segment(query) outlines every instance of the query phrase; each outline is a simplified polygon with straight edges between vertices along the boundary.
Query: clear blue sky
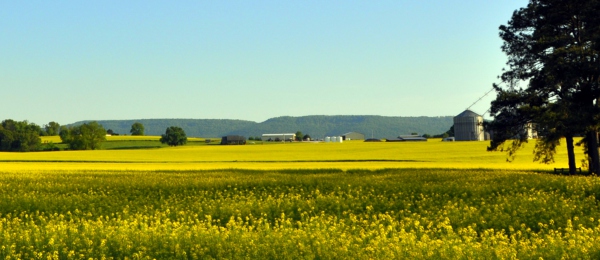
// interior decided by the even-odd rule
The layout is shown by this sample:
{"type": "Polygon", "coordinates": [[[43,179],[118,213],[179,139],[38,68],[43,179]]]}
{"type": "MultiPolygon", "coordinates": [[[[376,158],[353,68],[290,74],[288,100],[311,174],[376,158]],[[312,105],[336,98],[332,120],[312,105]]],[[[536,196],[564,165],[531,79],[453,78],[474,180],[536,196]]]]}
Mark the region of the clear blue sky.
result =
{"type": "MultiPolygon", "coordinates": [[[[26,120],[42,125],[50,121],[66,124],[81,120],[174,118],[240,119],[261,122],[272,117],[318,115],[456,116],[489,90],[504,66],[506,58],[500,49],[502,43],[498,35],[498,27],[509,20],[513,11],[528,4],[525,0],[396,1],[0,1],[0,81],[1,101],[0,119],[26,120]]],[[[471,109],[479,113],[484,113],[495,96],[493,92],[471,109]]]]}

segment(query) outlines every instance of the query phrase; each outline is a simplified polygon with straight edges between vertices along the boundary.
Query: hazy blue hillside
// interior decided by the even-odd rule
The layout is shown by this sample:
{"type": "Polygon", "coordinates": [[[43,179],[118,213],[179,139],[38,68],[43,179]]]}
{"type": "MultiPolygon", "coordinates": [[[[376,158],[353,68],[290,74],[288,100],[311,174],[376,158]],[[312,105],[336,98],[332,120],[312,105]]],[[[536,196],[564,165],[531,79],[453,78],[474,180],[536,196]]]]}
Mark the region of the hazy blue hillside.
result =
{"type": "MultiPolygon", "coordinates": [[[[131,125],[136,122],[140,122],[145,126],[145,135],[159,135],[164,134],[166,129],[170,126],[178,126],[184,129],[187,135],[191,137],[219,137],[225,133],[228,133],[243,128],[258,124],[256,122],[240,120],[218,119],[142,119],[138,120],[97,120],[106,130],[111,129],[115,132],[121,134],[130,134],[131,125]]],[[[71,124],[74,125],[78,125],[89,121],[82,121],[71,124]]]]}
{"type": "MultiPolygon", "coordinates": [[[[293,117],[286,116],[269,119],[261,123],[241,120],[195,119],[153,119],[131,120],[105,120],[97,121],[106,128],[121,134],[128,134],[132,124],[137,121],[145,125],[146,135],[159,135],[164,133],[166,128],[170,126],[178,126],[183,128],[188,136],[199,137],[219,137],[224,135],[233,134],[248,136],[259,136],[264,133],[293,133],[300,131],[314,138],[321,138],[325,136],[341,135],[350,132],[360,132],[371,138],[371,133],[376,138],[388,138],[415,132],[419,134],[439,134],[447,131],[453,124],[452,116],[440,117],[396,117],[374,116],[313,116],[293,117]]],[[[74,125],[84,123],[83,122],[74,123],[74,125]]]]}
{"type": "Polygon", "coordinates": [[[395,117],[373,116],[317,116],[287,117],[281,117],[273,118],[259,124],[250,126],[237,130],[232,133],[248,136],[255,136],[265,133],[294,133],[298,130],[310,135],[314,138],[322,138],[325,136],[341,135],[350,132],[359,132],[365,134],[368,139],[372,133],[375,138],[384,138],[395,137],[402,134],[409,134],[415,132],[419,134],[439,134],[447,131],[453,125],[452,117],[395,117]]]}

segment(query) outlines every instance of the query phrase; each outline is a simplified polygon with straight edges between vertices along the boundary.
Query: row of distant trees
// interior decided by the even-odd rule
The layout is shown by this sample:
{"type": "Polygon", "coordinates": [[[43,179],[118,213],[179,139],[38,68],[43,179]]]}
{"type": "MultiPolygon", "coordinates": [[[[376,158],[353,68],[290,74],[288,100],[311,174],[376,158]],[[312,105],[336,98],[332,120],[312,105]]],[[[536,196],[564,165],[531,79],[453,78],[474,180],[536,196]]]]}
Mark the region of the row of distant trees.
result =
{"type": "MultiPolygon", "coordinates": [[[[53,121],[41,127],[35,124],[24,121],[15,121],[7,118],[0,125],[0,151],[16,151],[23,152],[45,150],[57,150],[58,148],[52,143],[42,145],[40,136],[60,136],[62,143],[67,144],[69,150],[93,150],[100,149],[102,144],[106,139],[107,134],[116,134],[111,129],[105,130],[103,126],[95,121],[86,123],[76,126],[62,126],[58,123],[53,121]]],[[[165,134],[161,135],[160,142],[172,146],[183,145],[187,143],[187,136],[181,127],[171,126],[166,129],[165,134]]],[[[145,128],[143,124],[137,122],[131,125],[130,135],[144,135],[145,128]]],[[[310,135],[297,131],[296,134],[296,141],[310,140],[310,135]]],[[[452,127],[448,132],[444,133],[441,137],[445,137],[454,133],[452,127]]],[[[249,140],[261,140],[261,137],[250,137],[249,140]]]]}
{"type": "MultiPolygon", "coordinates": [[[[42,127],[33,123],[26,121],[16,121],[11,119],[7,119],[0,123],[0,151],[9,151],[24,152],[46,150],[57,150],[57,147],[52,143],[42,145],[40,136],[60,136],[62,143],[67,144],[69,150],[91,150],[100,149],[102,144],[106,139],[106,135],[113,130],[105,130],[102,125],[94,121],[75,126],[61,126],[59,123],[52,121],[42,127]]],[[[171,146],[184,145],[187,141],[187,136],[182,128],[173,126],[166,129],[165,135],[162,135],[160,141],[171,146]]],[[[131,135],[144,135],[144,125],[136,121],[131,127],[130,131],[131,135]]]]}
{"type": "MultiPolygon", "coordinates": [[[[134,122],[136,123],[132,124],[130,132],[132,136],[133,135],[141,136],[145,135],[145,129],[144,125],[138,122],[134,122]]],[[[120,134],[113,131],[112,129],[108,129],[106,132],[110,135],[120,135],[120,134]]]]}
{"type": "Polygon", "coordinates": [[[295,140],[298,141],[309,140],[311,139],[310,135],[306,134],[304,134],[300,131],[297,131],[296,133],[295,140]]]}
{"type": "Polygon", "coordinates": [[[19,151],[23,152],[40,150],[39,149],[41,141],[39,136],[42,131],[41,127],[35,124],[24,121],[15,121],[10,119],[6,119],[0,125],[0,151],[19,151]]]}
{"type": "Polygon", "coordinates": [[[422,137],[427,138],[441,138],[454,137],[454,126],[451,126],[449,130],[441,134],[433,135],[434,136],[427,134],[422,135],[422,137]]]}

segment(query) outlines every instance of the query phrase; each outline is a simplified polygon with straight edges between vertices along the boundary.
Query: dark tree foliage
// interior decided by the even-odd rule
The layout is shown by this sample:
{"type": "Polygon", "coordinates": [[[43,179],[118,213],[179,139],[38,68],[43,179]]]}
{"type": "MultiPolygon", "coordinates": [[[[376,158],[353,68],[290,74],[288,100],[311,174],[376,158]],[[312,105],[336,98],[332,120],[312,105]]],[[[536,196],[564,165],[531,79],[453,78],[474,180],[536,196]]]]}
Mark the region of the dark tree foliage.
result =
{"type": "Polygon", "coordinates": [[[144,135],[144,131],[145,129],[143,124],[138,122],[134,122],[136,123],[132,124],[131,129],[130,131],[131,135],[135,135],[142,136],[144,135]]]}
{"type": "Polygon", "coordinates": [[[70,134],[69,127],[62,125],[64,126],[60,126],[59,134],[58,134],[63,142],[65,142],[66,139],[68,139],[70,134]]]}
{"type": "Polygon", "coordinates": [[[454,125],[452,125],[449,130],[444,133],[445,134],[447,135],[444,137],[454,137],[454,125]]]}
{"type": "Polygon", "coordinates": [[[167,128],[165,134],[161,135],[160,142],[166,144],[170,146],[174,146],[183,145],[187,143],[187,137],[184,131],[181,127],[172,126],[167,128]]]}
{"type": "Polygon", "coordinates": [[[106,140],[106,135],[107,131],[98,122],[92,121],[94,122],[85,123],[81,125],[67,128],[68,127],[61,127],[60,135],[62,142],[67,144],[71,150],[96,150],[101,148],[101,144],[106,140]]]}
{"type": "Polygon", "coordinates": [[[29,123],[26,121],[15,121],[11,119],[6,119],[0,125],[0,151],[17,151],[21,152],[36,151],[40,149],[41,141],[39,134],[41,132],[41,128],[33,123],[29,123]]]}
{"type": "Polygon", "coordinates": [[[303,135],[304,134],[300,131],[297,131],[295,134],[295,141],[302,141],[303,135]]]}
{"type": "Polygon", "coordinates": [[[60,128],[60,124],[56,122],[52,121],[45,125],[44,126],[44,134],[48,136],[55,136],[59,135],[60,128]]]}
{"type": "Polygon", "coordinates": [[[449,130],[441,134],[434,135],[431,137],[436,138],[441,138],[454,137],[454,126],[452,125],[449,130]]]}
{"type": "Polygon", "coordinates": [[[494,85],[498,96],[492,103],[491,114],[495,119],[485,126],[494,133],[489,150],[503,150],[503,144],[509,140],[513,140],[507,149],[511,157],[527,140],[526,131],[528,127],[534,126],[540,137],[535,148],[535,160],[545,163],[553,162],[553,156],[562,137],[566,138],[570,172],[575,173],[575,162],[573,137],[578,134],[586,135],[587,152],[590,157],[590,170],[596,173],[600,170],[597,135],[598,131],[600,112],[598,107],[600,71],[600,26],[599,19],[600,1],[578,0],[531,0],[527,7],[516,10],[507,25],[500,26],[500,36],[504,41],[502,49],[508,56],[508,69],[500,76],[505,86],[494,85]]]}
{"type": "Polygon", "coordinates": [[[310,135],[306,134],[303,136],[303,140],[310,141],[308,140],[312,140],[311,139],[310,135]]]}

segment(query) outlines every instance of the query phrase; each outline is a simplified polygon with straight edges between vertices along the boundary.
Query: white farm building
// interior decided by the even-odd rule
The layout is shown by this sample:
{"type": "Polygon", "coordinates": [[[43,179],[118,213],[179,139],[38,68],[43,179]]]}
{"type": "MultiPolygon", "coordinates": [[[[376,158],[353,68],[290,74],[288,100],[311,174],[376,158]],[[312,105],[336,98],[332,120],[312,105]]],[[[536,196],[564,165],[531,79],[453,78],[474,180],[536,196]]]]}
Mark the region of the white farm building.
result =
{"type": "Polygon", "coordinates": [[[294,141],[296,136],[294,133],[282,133],[280,134],[263,134],[261,138],[262,141],[294,141]]]}
{"type": "Polygon", "coordinates": [[[343,140],[365,140],[365,135],[361,133],[357,132],[350,132],[343,135],[342,136],[343,140]]]}

